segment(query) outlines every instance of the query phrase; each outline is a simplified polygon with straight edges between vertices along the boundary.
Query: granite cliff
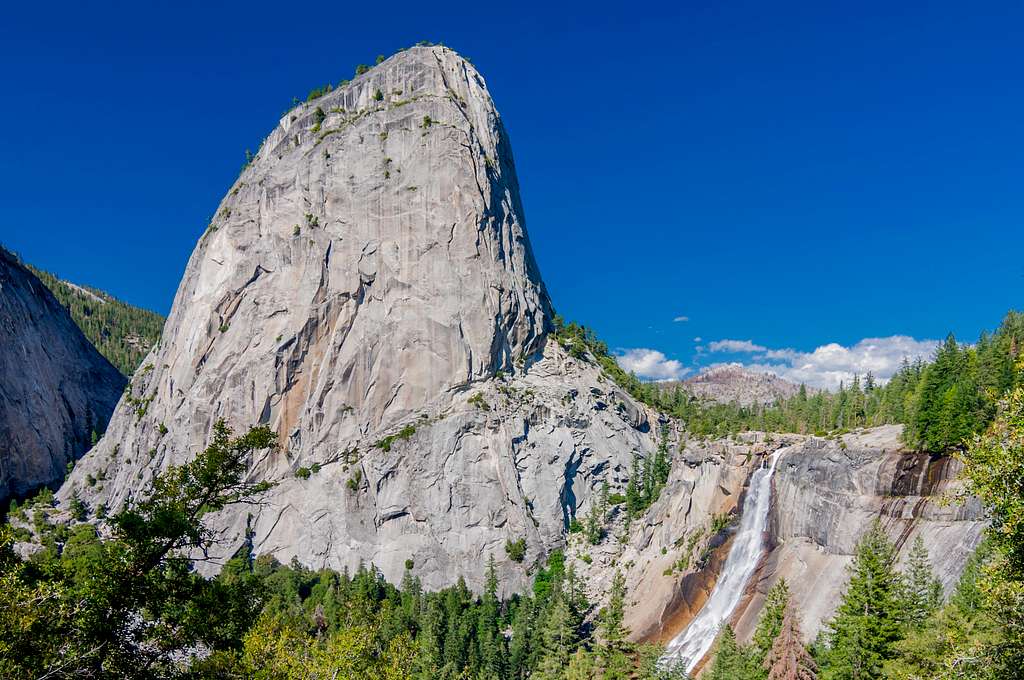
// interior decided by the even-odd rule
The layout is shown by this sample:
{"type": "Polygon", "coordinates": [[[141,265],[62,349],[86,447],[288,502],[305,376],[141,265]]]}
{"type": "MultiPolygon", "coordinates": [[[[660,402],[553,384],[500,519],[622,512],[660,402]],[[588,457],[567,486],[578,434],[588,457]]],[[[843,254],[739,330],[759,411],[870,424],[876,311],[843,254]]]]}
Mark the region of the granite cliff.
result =
{"type": "Polygon", "coordinates": [[[112,365],[97,352],[43,283],[6,250],[0,247],[0,503],[10,495],[21,496],[40,486],[54,484],[64,477],[66,466],[87,450],[94,433],[102,432],[122,392],[125,380],[112,365]]]}
{"type": "Polygon", "coordinates": [[[461,575],[479,586],[486,558],[494,554],[508,583],[522,585],[530,563],[561,543],[568,521],[604,481],[620,489],[634,455],[654,450],[659,432],[653,415],[615,387],[592,363],[570,357],[550,336],[552,308],[530,249],[509,140],[481,76],[466,60],[444,47],[418,47],[401,52],[348,84],[285,114],[228,193],[190,259],[159,343],[136,374],[106,433],[61,491],[64,500],[77,491],[88,504],[115,507],[142,491],[154,473],[202,449],[220,418],[237,430],[263,423],[278,432],[280,447],[252,461],[251,475],[278,483],[261,508],[230,511],[212,519],[225,532],[227,556],[250,534],[256,551],[338,569],[372,561],[391,579],[399,578],[408,559],[429,588],[450,584],[461,575]],[[509,560],[503,546],[520,538],[527,542],[526,562],[509,560]],[[108,480],[93,487],[84,483],[88,475],[108,480]]]}
{"type": "Polygon", "coordinates": [[[605,587],[614,569],[625,568],[631,588],[627,618],[636,638],[666,642],[681,632],[709,597],[728,551],[752,471],[766,462],[770,453],[786,448],[776,465],[764,552],[736,610],[729,618],[741,639],[750,639],[767,590],[784,577],[801,614],[801,626],[810,640],[832,614],[849,577],[845,567],[851,563],[857,541],[877,518],[905,559],[917,534],[925,539],[934,571],[949,593],[980,540],[987,521],[977,498],[963,497],[958,464],[953,458],[904,451],[900,442],[901,426],[886,426],[854,432],[835,439],[798,435],[745,434],[734,441],[684,442],[670,478],[659,500],[629,528],[619,525],[627,540],[592,549],[579,542],[569,545],[581,571],[605,587]],[[593,563],[577,558],[585,553],[593,563]]]}

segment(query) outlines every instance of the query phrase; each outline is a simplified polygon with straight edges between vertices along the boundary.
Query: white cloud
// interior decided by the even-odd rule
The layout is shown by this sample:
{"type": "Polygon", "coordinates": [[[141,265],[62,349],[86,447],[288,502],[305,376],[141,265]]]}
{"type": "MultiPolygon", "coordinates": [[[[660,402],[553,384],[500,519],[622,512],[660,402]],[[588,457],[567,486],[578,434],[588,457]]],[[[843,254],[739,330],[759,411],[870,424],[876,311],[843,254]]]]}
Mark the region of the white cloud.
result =
{"type": "Polygon", "coordinates": [[[615,357],[624,370],[634,373],[640,378],[659,381],[664,380],[674,380],[683,378],[691,369],[683,366],[681,362],[667,358],[661,351],[645,348],[626,349],[615,357]]]}
{"type": "Polygon", "coordinates": [[[751,362],[743,365],[750,370],[775,374],[790,381],[820,388],[837,389],[841,381],[849,385],[855,375],[863,376],[870,371],[878,381],[883,382],[889,379],[898,369],[904,359],[929,358],[938,344],[938,340],[918,340],[908,336],[897,335],[883,338],[866,338],[850,346],[831,343],[820,346],[808,353],[790,349],[753,349],[748,351],[762,353],[751,362]]]}
{"type": "Polygon", "coordinates": [[[754,343],[750,340],[745,340],[723,339],[725,340],[713,341],[708,344],[709,351],[714,352],[749,353],[760,352],[767,351],[766,347],[754,343]]]}
{"type": "Polygon", "coordinates": [[[702,342],[702,337],[698,336],[693,339],[694,343],[698,343],[702,342]]]}
{"type": "Polygon", "coordinates": [[[689,321],[689,317],[688,316],[684,316],[680,315],[682,316],[677,316],[672,320],[675,322],[685,322],[689,321]]]}

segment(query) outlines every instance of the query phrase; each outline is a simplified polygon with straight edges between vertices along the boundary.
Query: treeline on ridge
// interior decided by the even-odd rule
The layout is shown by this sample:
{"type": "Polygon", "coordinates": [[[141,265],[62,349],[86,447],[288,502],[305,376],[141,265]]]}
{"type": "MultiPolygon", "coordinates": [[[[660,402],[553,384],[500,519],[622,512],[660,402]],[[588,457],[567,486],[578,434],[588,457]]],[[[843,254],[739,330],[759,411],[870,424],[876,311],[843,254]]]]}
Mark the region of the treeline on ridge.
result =
{"type": "Polygon", "coordinates": [[[76,324],[100,353],[124,375],[130,377],[160,337],[164,322],[164,317],[154,312],[130,305],[96,289],[85,287],[75,287],[47,272],[26,264],[27,268],[40,279],[67,310],[76,324]]]}
{"type": "Polygon", "coordinates": [[[592,330],[556,317],[554,338],[576,358],[592,357],[615,382],[641,402],[679,419],[690,434],[700,437],[720,437],[751,430],[836,435],[856,428],[898,423],[905,423],[904,440],[910,448],[937,452],[963,445],[965,440],[982,431],[993,419],[1000,396],[1017,384],[1013,367],[1024,345],[1024,314],[1011,310],[994,333],[983,333],[975,345],[960,344],[951,333],[936,351],[931,361],[906,362],[886,384],[879,384],[870,373],[833,392],[821,391],[810,394],[803,385],[797,394],[769,405],[742,406],[736,403],[720,404],[694,395],[678,385],[669,390],[654,382],[646,382],[623,370],[592,330]]]}

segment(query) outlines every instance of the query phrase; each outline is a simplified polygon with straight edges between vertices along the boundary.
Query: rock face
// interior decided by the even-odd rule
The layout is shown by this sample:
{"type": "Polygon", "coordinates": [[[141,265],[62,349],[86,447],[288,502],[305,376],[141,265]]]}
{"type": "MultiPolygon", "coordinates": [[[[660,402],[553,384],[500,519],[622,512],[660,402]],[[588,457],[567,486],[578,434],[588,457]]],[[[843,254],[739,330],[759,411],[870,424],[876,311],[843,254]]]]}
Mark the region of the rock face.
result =
{"type": "Polygon", "coordinates": [[[665,642],[681,630],[703,605],[710,593],[729,546],[730,528],[741,509],[751,474],[773,451],[802,439],[796,435],[769,439],[760,433],[749,433],[735,441],[725,440],[684,442],[675,455],[670,477],[658,499],[645,514],[626,525],[623,511],[614,513],[608,540],[595,547],[574,536],[570,538],[568,552],[578,572],[591,584],[591,598],[600,602],[606,594],[615,571],[623,571],[630,589],[625,620],[635,638],[665,642]]]}
{"type": "Polygon", "coordinates": [[[0,503],[11,495],[23,495],[40,486],[51,484],[63,478],[67,463],[81,455],[89,446],[93,432],[103,430],[124,387],[124,377],[96,351],[48,289],[10,253],[0,247],[0,503]]]}
{"type": "Polygon", "coordinates": [[[962,487],[958,475],[961,466],[953,458],[901,451],[899,426],[886,426],[844,436],[840,442],[811,437],[800,449],[785,456],[777,467],[771,517],[770,551],[761,566],[758,581],[752,585],[749,603],[737,616],[737,634],[743,637],[752,634],[763,595],[779,578],[785,578],[802,616],[801,626],[810,640],[832,614],[849,577],[845,567],[851,562],[856,542],[877,518],[899,549],[902,562],[919,534],[928,548],[935,575],[941,580],[947,593],[954,587],[966,563],[980,541],[986,522],[981,504],[974,497],[957,503],[962,487]]]}
{"type": "Polygon", "coordinates": [[[727,555],[737,514],[742,511],[751,472],[773,452],[787,446],[776,468],[765,552],[731,621],[743,641],[751,637],[767,591],[780,578],[785,578],[799,610],[804,633],[810,641],[833,612],[849,577],[846,570],[858,539],[878,518],[905,558],[918,534],[924,537],[935,572],[949,593],[979,541],[986,523],[980,504],[973,499],[961,504],[943,502],[960,491],[959,466],[953,459],[901,451],[899,426],[885,426],[847,435],[838,441],[798,435],[743,434],[738,440],[687,441],[676,456],[671,475],[658,501],[629,527],[614,513],[610,534],[617,538],[595,547],[576,537],[570,537],[567,551],[577,570],[591,583],[593,599],[602,598],[616,569],[624,572],[630,588],[626,620],[635,638],[665,643],[681,632],[707,600],[727,555]]]}
{"type": "Polygon", "coordinates": [[[482,78],[468,62],[444,47],[405,50],[345,86],[286,114],[233,186],[189,261],[159,345],[143,363],[103,439],[60,492],[65,500],[75,489],[90,503],[106,502],[113,509],[143,489],[156,471],[187,459],[206,444],[215,420],[224,419],[237,430],[264,423],[279,433],[280,449],[252,460],[252,475],[279,482],[261,508],[229,511],[212,520],[227,532],[226,555],[251,531],[256,551],[336,569],[371,560],[390,578],[397,579],[410,558],[427,587],[441,587],[462,576],[479,585],[486,559],[493,554],[512,585],[523,583],[528,562],[561,543],[570,518],[604,480],[619,489],[633,457],[657,446],[650,414],[607,382],[595,367],[572,359],[549,337],[551,307],[528,243],[509,141],[482,78]],[[505,541],[526,538],[529,560],[521,566],[505,558],[505,541]],[[103,471],[106,484],[86,488],[83,477],[103,471]]]}

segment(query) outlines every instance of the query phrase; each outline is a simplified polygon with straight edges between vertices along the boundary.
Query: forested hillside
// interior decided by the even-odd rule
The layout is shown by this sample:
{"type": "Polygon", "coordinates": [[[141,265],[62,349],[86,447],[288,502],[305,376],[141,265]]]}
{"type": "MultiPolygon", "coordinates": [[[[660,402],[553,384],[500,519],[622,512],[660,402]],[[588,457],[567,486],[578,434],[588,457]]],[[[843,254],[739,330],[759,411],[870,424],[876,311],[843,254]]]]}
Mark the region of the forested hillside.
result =
{"type": "Polygon", "coordinates": [[[218,537],[199,522],[202,515],[238,502],[255,503],[271,485],[244,481],[252,452],[274,447],[275,434],[261,427],[235,439],[222,423],[217,426],[212,445],[187,464],[165,470],[155,478],[146,497],[109,516],[105,507],[88,508],[76,497],[71,501],[70,517],[55,510],[49,489],[24,506],[11,505],[12,524],[0,526],[0,677],[255,678],[513,679],[585,678],[667,680],[685,678],[682,669],[658,666],[660,647],[630,644],[623,622],[626,583],[616,574],[607,606],[597,611],[584,595],[584,585],[558,550],[537,568],[530,593],[502,598],[492,556],[482,594],[471,593],[463,582],[438,592],[425,592],[417,577],[418,565],[408,559],[400,588],[386,582],[373,565],[362,566],[355,574],[308,570],[295,563],[285,566],[243,548],[212,581],[195,574],[187,554],[198,555],[218,537]],[[29,538],[32,526],[43,548],[24,561],[12,549],[16,540],[29,538]]]}
{"type": "Polygon", "coordinates": [[[655,383],[646,383],[620,369],[606,346],[586,327],[559,322],[555,336],[573,355],[592,355],[615,381],[637,398],[655,408],[681,419],[690,433],[697,436],[722,436],[749,430],[827,434],[841,433],[854,428],[896,423],[905,423],[905,442],[911,448],[938,452],[962,445],[965,439],[983,430],[993,419],[1000,396],[1018,383],[1013,367],[1024,345],[1024,314],[1011,310],[994,333],[983,333],[975,345],[960,344],[951,334],[938,348],[932,361],[907,363],[883,386],[869,373],[834,391],[810,394],[803,388],[796,395],[771,405],[722,404],[699,398],[680,387],[667,391],[655,383]]]}
{"type": "Polygon", "coordinates": [[[69,312],[72,318],[102,355],[124,375],[129,378],[160,336],[164,321],[163,317],[157,313],[130,305],[96,289],[77,285],[64,281],[45,271],[26,265],[51,291],[58,300],[69,312]]]}

